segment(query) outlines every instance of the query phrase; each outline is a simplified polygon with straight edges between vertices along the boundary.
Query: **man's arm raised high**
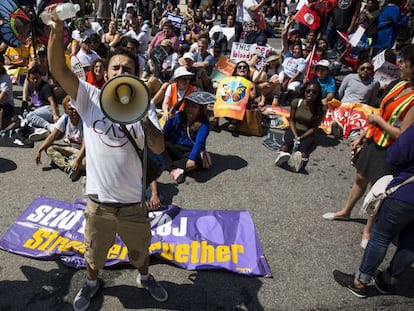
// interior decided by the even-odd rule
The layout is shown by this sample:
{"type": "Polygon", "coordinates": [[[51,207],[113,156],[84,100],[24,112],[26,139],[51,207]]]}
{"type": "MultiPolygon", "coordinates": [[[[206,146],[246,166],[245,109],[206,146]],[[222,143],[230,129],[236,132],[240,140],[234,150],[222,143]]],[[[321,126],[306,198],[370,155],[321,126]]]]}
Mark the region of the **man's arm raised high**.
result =
{"type": "MultiPolygon", "coordinates": [[[[52,21],[50,27],[50,31],[48,47],[48,52],[49,68],[51,73],[65,91],[72,99],[76,100],[79,85],[79,81],[77,77],[66,65],[64,53],[63,32],[63,22],[58,20],[52,13],[52,21]]],[[[57,5],[55,4],[47,7],[44,11],[51,13],[54,11],[57,5]]]]}

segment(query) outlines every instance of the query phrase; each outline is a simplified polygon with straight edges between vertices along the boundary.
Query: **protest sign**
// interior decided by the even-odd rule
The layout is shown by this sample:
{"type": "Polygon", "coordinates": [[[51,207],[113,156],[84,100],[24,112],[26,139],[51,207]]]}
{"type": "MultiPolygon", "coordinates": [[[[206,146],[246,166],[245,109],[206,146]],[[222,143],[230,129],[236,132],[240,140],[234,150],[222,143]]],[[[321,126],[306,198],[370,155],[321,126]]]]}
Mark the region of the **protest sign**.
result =
{"type": "Polygon", "coordinates": [[[221,55],[218,60],[215,66],[211,75],[210,76],[211,80],[216,82],[220,82],[223,78],[228,77],[232,75],[235,68],[235,62],[229,59],[225,56],[221,55]]]}
{"type": "Polygon", "coordinates": [[[385,59],[385,50],[375,56],[372,61],[373,63],[375,73],[374,76],[374,80],[379,82],[382,88],[386,87],[390,82],[399,78],[401,74],[401,68],[396,65],[389,62],[385,59]]]}
{"type": "Polygon", "coordinates": [[[333,106],[328,104],[328,108],[322,121],[319,127],[327,134],[331,134],[331,126],[334,121],[340,124],[343,128],[343,135],[346,139],[353,130],[364,130],[368,128],[369,124],[367,120],[370,113],[378,113],[379,109],[373,107],[366,104],[358,103],[343,103],[338,106],[333,106]]]}
{"type": "Polygon", "coordinates": [[[250,60],[253,53],[257,51],[261,52],[265,57],[268,53],[268,52],[272,50],[272,47],[268,46],[260,46],[256,44],[248,44],[237,42],[233,42],[232,47],[232,49],[230,55],[230,59],[236,62],[243,60],[250,60]]]}
{"type": "Polygon", "coordinates": [[[85,81],[86,79],[86,75],[81,63],[79,59],[75,56],[71,56],[70,61],[71,65],[71,69],[74,74],[80,79],[85,81]]]}
{"type": "Polygon", "coordinates": [[[166,18],[167,16],[167,21],[168,21],[172,24],[177,28],[181,28],[184,21],[184,17],[176,15],[169,13],[167,13],[166,18]]]}
{"type": "MultiPolygon", "coordinates": [[[[148,213],[151,218],[151,227],[152,239],[149,249],[150,253],[187,270],[224,269],[240,274],[251,275],[271,276],[270,268],[264,256],[252,219],[247,211],[197,210],[187,210],[171,204],[166,210],[148,213]]],[[[78,200],[73,203],[66,202],[44,197],[39,197],[23,212],[7,231],[0,241],[0,248],[4,250],[28,257],[46,260],[60,259],[65,265],[75,268],[84,268],[86,263],[83,256],[85,251],[84,238],[84,212],[86,201],[78,200]]],[[[106,266],[129,263],[128,249],[118,236],[107,254],[106,266]]]]}
{"type": "Polygon", "coordinates": [[[214,117],[229,117],[234,119],[243,120],[246,108],[247,103],[249,99],[252,82],[242,77],[234,76],[222,79],[217,89],[216,96],[216,102],[214,106],[214,117]]]}

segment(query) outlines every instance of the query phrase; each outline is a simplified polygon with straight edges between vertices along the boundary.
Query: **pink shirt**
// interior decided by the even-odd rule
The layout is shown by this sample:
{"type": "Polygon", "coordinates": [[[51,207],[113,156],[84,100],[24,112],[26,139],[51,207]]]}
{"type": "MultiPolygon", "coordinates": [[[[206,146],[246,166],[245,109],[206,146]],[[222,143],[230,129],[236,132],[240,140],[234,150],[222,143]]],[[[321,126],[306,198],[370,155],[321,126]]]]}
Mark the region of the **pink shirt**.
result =
{"type": "Polygon", "coordinates": [[[153,48],[161,43],[161,41],[165,39],[169,39],[171,40],[173,49],[177,52],[179,51],[179,44],[177,36],[174,35],[171,37],[170,38],[166,37],[163,31],[159,31],[152,39],[150,44],[151,48],[153,48]]]}

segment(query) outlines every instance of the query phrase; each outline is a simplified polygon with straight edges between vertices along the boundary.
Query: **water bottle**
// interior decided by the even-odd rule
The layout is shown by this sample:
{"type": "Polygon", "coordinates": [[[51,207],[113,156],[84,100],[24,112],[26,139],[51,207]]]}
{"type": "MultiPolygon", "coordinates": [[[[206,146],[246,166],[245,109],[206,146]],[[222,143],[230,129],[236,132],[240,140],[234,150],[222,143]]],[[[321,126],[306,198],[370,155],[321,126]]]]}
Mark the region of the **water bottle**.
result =
{"type": "MultiPolygon", "coordinates": [[[[80,8],[79,4],[67,3],[62,3],[64,4],[59,4],[55,9],[53,13],[58,19],[62,21],[72,17],[76,16],[76,14],[80,9],[80,8]]],[[[45,25],[49,25],[52,23],[51,16],[50,14],[44,11],[40,15],[42,21],[45,25]]]]}
{"type": "Polygon", "coordinates": [[[294,142],[293,151],[295,151],[299,148],[300,144],[300,139],[299,137],[295,139],[294,142]]]}

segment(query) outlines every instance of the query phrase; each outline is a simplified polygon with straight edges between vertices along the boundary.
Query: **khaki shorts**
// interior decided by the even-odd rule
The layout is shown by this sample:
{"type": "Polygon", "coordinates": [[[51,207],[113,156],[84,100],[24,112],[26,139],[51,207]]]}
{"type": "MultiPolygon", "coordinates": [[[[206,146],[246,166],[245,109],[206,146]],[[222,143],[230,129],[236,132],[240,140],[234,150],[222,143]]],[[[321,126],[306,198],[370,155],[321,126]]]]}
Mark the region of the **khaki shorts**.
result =
{"type": "Polygon", "coordinates": [[[114,243],[116,234],[117,233],[128,248],[128,256],[131,264],[138,268],[143,266],[148,255],[151,238],[150,223],[147,217],[147,211],[139,203],[120,208],[110,207],[102,203],[98,204],[88,199],[87,206],[84,214],[85,218],[85,258],[88,263],[95,271],[103,268],[107,259],[108,251],[114,243]]]}

